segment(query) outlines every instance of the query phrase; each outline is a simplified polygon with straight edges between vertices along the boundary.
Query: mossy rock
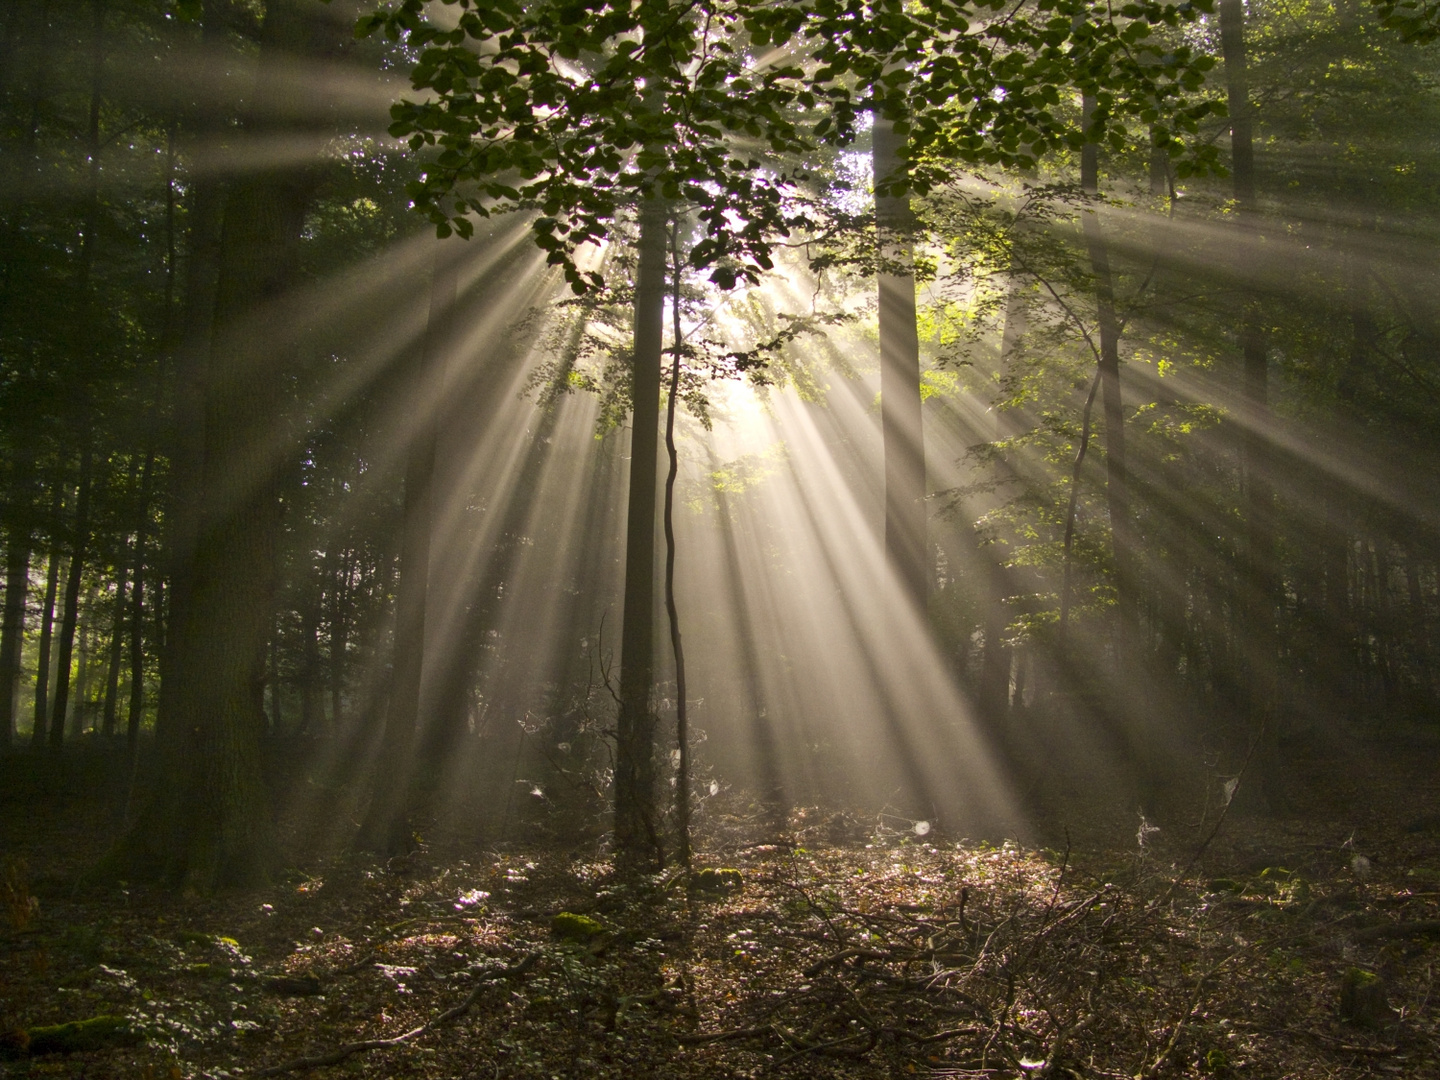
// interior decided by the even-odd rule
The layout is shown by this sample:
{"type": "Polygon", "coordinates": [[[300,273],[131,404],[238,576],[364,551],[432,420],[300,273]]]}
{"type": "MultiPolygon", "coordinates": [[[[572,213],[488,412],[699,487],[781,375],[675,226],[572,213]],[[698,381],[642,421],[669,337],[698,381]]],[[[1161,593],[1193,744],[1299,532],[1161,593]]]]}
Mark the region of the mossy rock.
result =
{"type": "Polygon", "coordinates": [[[693,893],[709,895],[723,895],[740,890],[743,886],[741,871],[731,868],[707,868],[692,873],[688,882],[688,890],[693,893]]]}
{"type": "Polygon", "coordinates": [[[561,940],[574,942],[580,944],[586,944],[606,932],[605,927],[595,919],[584,915],[568,912],[561,912],[551,919],[551,930],[553,935],[561,940]]]}
{"type": "Polygon", "coordinates": [[[1342,1019],[1358,1026],[1367,1027],[1377,1026],[1391,1017],[1385,981],[1378,974],[1356,967],[1349,967],[1342,978],[1339,1008],[1342,1019]]]}
{"type": "Polygon", "coordinates": [[[1215,893],[1228,892],[1238,894],[1243,892],[1245,888],[1244,883],[1233,879],[1221,877],[1210,880],[1207,884],[1208,891],[1215,893]]]}
{"type": "Polygon", "coordinates": [[[0,1056],[14,1057],[28,1054],[32,1056],[45,1054],[82,1052],[137,1045],[143,1037],[131,1027],[127,1018],[106,1014],[83,1020],[13,1032],[0,1039],[0,1056]]]}

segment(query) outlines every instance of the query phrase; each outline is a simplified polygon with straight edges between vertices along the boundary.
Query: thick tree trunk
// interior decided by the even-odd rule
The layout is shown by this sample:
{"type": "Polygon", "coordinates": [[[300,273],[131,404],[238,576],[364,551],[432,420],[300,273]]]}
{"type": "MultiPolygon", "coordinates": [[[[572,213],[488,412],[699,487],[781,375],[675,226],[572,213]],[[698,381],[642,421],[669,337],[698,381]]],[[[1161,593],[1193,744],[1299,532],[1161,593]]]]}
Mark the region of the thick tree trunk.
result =
{"type": "Polygon", "coordinates": [[[626,540],[626,554],[615,782],[615,840],[617,855],[632,865],[663,861],[656,820],[653,711],[655,543],[660,380],[665,298],[666,210],[657,198],[643,204],[640,215],[639,260],[635,296],[632,383],[633,409],[626,540]]]}
{"type": "MultiPolygon", "coordinates": [[[[1245,562],[1241,578],[1242,634],[1245,652],[1243,699],[1251,731],[1259,740],[1254,758],[1255,789],[1271,811],[1280,809],[1284,801],[1280,788],[1278,749],[1277,681],[1278,645],[1276,609],[1280,596],[1273,485],[1269,440],[1272,423],[1268,402],[1267,352],[1260,301],[1252,296],[1243,305],[1240,331],[1245,409],[1240,431],[1245,527],[1245,562]]],[[[1232,175],[1242,237],[1242,260],[1258,227],[1251,117],[1248,89],[1243,0],[1220,0],[1220,22],[1232,140],[1232,175]]]]}
{"type": "MultiPolygon", "coordinates": [[[[905,595],[915,610],[922,614],[926,611],[930,575],[926,537],[927,519],[915,283],[912,273],[907,272],[913,257],[911,233],[915,224],[907,194],[876,196],[876,218],[884,267],[878,275],[882,430],[885,477],[885,533],[887,554],[905,595]]],[[[893,122],[877,115],[872,129],[874,182],[904,181],[906,166],[901,154],[905,139],[895,134],[893,122]]]]}
{"type": "MultiPolygon", "coordinates": [[[[158,791],[130,835],[127,862],[198,891],[266,879],[273,853],[268,797],[260,770],[260,742],[267,722],[255,699],[272,618],[279,522],[279,476],[290,451],[276,435],[281,419],[283,366],[291,351],[284,296],[296,264],[304,216],[318,177],[311,170],[272,169],[255,172],[237,183],[228,200],[222,232],[209,373],[205,393],[203,491],[184,619],[170,629],[182,658],[175,664],[175,723],[165,730],[158,791]]],[[[250,127],[305,115],[295,83],[283,75],[286,66],[315,51],[312,37],[323,24],[324,10],[295,0],[274,0],[267,6],[250,127]]]]}
{"type": "Polygon", "coordinates": [[[450,347],[457,294],[457,269],[453,253],[437,248],[432,269],[429,312],[425,335],[418,352],[415,379],[423,409],[420,427],[406,454],[403,517],[396,612],[394,665],[381,752],[373,782],[374,793],[357,841],[362,848],[388,854],[403,852],[410,843],[416,736],[419,727],[425,671],[425,640],[431,553],[438,417],[445,380],[446,353],[450,347]]]}
{"type": "MultiPolygon", "coordinates": [[[[205,405],[220,256],[220,237],[226,190],[219,176],[203,170],[194,178],[188,220],[185,292],[178,341],[171,359],[172,388],[168,478],[155,610],[164,616],[164,631],[159,650],[159,688],[156,706],[156,743],[161,747],[181,745],[183,724],[177,694],[190,676],[184,669],[189,657],[179,630],[190,616],[192,570],[200,522],[205,444],[205,405]],[[158,604],[162,589],[167,602],[158,604]]],[[[223,0],[203,0],[202,48],[222,50],[226,38],[223,0]]],[[[191,142],[220,137],[226,121],[202,110],[185,118],[191,142]]],[[[170,761],[168,766],[179,768],[179,761],[170,761]]]]}

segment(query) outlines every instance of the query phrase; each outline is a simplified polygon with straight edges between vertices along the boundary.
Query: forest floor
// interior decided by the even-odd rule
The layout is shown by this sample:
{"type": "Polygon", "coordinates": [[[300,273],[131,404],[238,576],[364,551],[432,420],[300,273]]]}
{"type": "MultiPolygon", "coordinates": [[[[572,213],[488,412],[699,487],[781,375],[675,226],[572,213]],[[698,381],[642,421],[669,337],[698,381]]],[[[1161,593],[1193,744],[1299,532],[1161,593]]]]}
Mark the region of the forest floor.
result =
{"type": "Polygon", "coordinates": [[[838,811],[796,810],[778,837],[741,802],[709,814],[696,864],[722,873],[620,880],[592,842],[439,843],[392,861],[295,850],[295,868],[267,888],[198,899],[131,885],[80,886],[82,870],[104,850],[111,808],[105,786],[79,779],[38,794],[11,783],[0,798],[0,854],[7,864],[0,905],[0,1076],[180,1078],[275,1076],[819,1078],[942,1077],[1440,1077],[1440,950],[1440,754],[1434,745],[1381,747],[1298,765],[1294,790],[1312,793],[1285,819],[1228,817],[1207,845],[1217,818],[1180,815],[1153,833],[1100,797],[1050,811],[1050,847],[978,843],[838,811]],[[68,1053],[40,1053],[67,1037],[95,1047],[68,1053]],[[85,1028],[47,1032],[47,1026],[109,1016],[85,1028]]]}

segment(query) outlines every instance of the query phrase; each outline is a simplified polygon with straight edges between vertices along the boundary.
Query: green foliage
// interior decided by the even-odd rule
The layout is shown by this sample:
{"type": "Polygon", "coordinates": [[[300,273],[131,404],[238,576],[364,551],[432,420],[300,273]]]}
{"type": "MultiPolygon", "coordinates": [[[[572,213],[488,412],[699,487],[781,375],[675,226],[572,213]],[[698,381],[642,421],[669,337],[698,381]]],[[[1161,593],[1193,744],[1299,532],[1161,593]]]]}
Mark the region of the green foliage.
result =
{"type": "Polygon", "coordinates": [[[9,1037],[0,1044],[0,1051],[8,1051],[7,1056],[86,1052],[138,1044],[142,1038],[126,1017],[107,1014],[56,1025],[34,1027],[9,1037]]]}
{"type": "Polygon", "coordinates": [[[579,944],[586,944],[605,931],[604,925],[589,916],[568,912],[561,912],[551,918],[551,932],[557,938],[579,944]]]}
{"type": "Polygon", "coordinates": [[[693,894],[708,895],[724,895],[738,891],[743,887],[743,878],[740,871],[732,868],[705,868],[692,873],[687,880],[687,890],[693,894]]]}
{"type": "MultiPolygon", "coordinates": [[[[576,263],[579,248],[605,240],[622,210],[651,197],[687,203],[703,226],[688,260],[725,290],[772,268],[772,243],[806,223],[789,202],[819,145],[847,146],[857,138],[864,114],[882,112],[909,136],[915,166],[908,178],[882,178],[881,191],[926,190],[955,163],[1032,166],[1039,154],[1096,139],[1122,145],[1124,117],[1149,124],[1160,149],[1175,148],[1220,106],[1211,98],[1192,99],[1213,60],[1169,33],[1209,9],[1208,0],[1179,4],[1134,0],[1118,12],[1087,0],[1052,0],[998,17],[1002,0],[919,6],[891,0],[797,0],[784,4],[714,0],[678,7],[664,1],[598,10],[565,0],[528,5],[490,0],[446,0],[459,19],[432,20],[423,0],[405,0],[359,19],[358,36],[381,32],[417,52],[410,81],[425,97],[395,105],[391,133],[417,151],[434,148],[410,195],[443,236],[472,234],[472,220],[515,207],[537,210],[533,237],[578,293],[601,286],[601,275],[576,263]],[[1079,131],[1060,105],[1077,90],[1098,101],[1088,131],[1079,131]]],[[[1181,171],[1214,167],[1215,148],[1196,142],[1181,171]]]]}

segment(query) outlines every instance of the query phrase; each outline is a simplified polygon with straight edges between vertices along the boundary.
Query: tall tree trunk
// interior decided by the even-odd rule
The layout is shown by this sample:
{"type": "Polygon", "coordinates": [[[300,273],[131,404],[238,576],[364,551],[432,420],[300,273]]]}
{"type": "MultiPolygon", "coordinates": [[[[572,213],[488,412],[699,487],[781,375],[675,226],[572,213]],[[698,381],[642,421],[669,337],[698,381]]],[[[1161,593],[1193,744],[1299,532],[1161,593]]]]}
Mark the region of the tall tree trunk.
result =
{"type": "Polygon", "coordinates": [[[675,590],[676,544],[673,519],[674,487],[678,472],[678,455],[675,437],[675,423],[680,387],[680,376],[683,351],[680,311],[681,269],[678,224],[671,234],[671,291],[673,338],[674,343],[667,399],[665,434],[668,468],[664,486],[663,525],[666,544],[665,575],[665,601],[675,667],[677,714],[676,738],[678,757],[675,804],[676,808],[677,860],[683,868],[691,866],[689,728],[685,660],[675,590]]]}
{"type": "Polygon", "coordinates": [[[114,736],[117,723],[121,665],[128,622],[127,618],[128,580],[129,565],[127,561],[120,567],[117,578],[114,608],[106,667],[106,678],[102,709],[102,733],[108,739],[114,736]]]}
{"type": "Polygon", "coordinates": [[[95,591],[93,586],[86,591],[81,604],[82,619],[77,630],[78,651],[74,689],[68,711],[66,725],[69,739],[73,741],[85,733],[87,714],[90,710],[94,666],[92,662],[99,636],[94,617],[95,591]]]}
{"type": "MultiPolygon", "coordinates": [[[[1137,639],[1139,610],[1135,567],[1138,557],[1138,538],[1132,524],[1119,352],[1120,324],[1117,313],[1109,248],[1098,214],[1092,205],[1082,215],[1082,225],[1095,285],[1099,343],[1097,368],[1103,420],[1106,474],[1106,502],[1110,526],[1116,609],[1114,636],[1116,672],[1107,703],[1120,727],[1119,735],[1131,754],[1143,810],[1154,813],[1161,788],[1159,734],[1154,719],[1142,705],[1145,666],[1140,658],[1137,639]]],[[[1086,196],[1099,196],[1098,144],[1087,141],[1081,152],[1081,186],[1086,196]]],[[[1088,95],[1083,102],[1084,123],[1087,129],[1096,103],[1088,95]]]]}
{"type": "Polygon", "coordinates": [[[38,748],[44,745],[48,734],[49,710],[49,691],[53,638],[54,613],[58,590],[59,572],[62,555],[61,527],[59,519],[63,504],[62,486],[57,483],[53,493],[50,519],[52,532],[47,564],[46,588],[40,614],[40,635],[38,649],[31,741],[32,747],[38,748]]]}
{"type": "Polygon", "coordinates": [[[422,408],[420,428],[406,453],[402,534],[397,588],[393,678],[386,712],[382,747],[373,781],[374,794],[359,833],[358,844],[366,849],[392,855],[403,851],[411,842],[416,739],[419,723],[425,672],[425,640],[434,508],[434,490],[438,425],[457,298],[458,271],[454,254],[437,247],[432,268],[429,313],[424,337],[418,352],[414,383],[422,408]]]}
{"type": "Polygon", "coordinates": [[[133,579],[130,602],[129,653],[129,699],[127,713],[127,752],[133,762],[137,747],[145,700],[144,659],[144,637],[143,633],[145,577],[152,476],[155,454],[153,450],[148,453],[141,480],[140,511],[137,520],[133,565],[133,579]]]}
{"type": "Polygon", "coordinates": [[[15,505],[10,510],[10,519],[6,527],[5,592],[3,614],[0,618],[0,741],[0,747],[8,748],[17,737],[17,710],[25,626],[25,617],[33,543],[31,472],[33,464],[29,451],[23,451],[18,455],[15,505]]]}
{"type": "MultiPolygon", "coordinates": [[[[122,556],[117,574],[112,630],[109,646],[105,688],[102,710],[102,732],[107,739],[114,737],[117,720],[121,664],[127,626],[127,587],[139,541],[136,537],[136,547],[128,559],[122,556]]],[[[127,488],[131,491],[136,492],[136,481],[140,471],[140,461],[136,456],[132,459],[127,488]]]]}
{"type": "MultiPolygon", "coordinates": [[[[1243,393],[1246,407],[1240,432],[1245,526],[1245,562],[1241,580],[1242,635],[1246,652],[1243,698],[1253,736],[1259,739],[1254,757],[1255,788],[1269,809],[1279,810],[1284,802],[1279,779],[1277,695],[1278,655],[1276,609],[1280,596],[1272,470],[1269,441],[1272,422],[1268,402],[1267,352],[1260,301],[1251,295],[1244,304],[1239,335],[1243,359],[1243,393]]],[[[1249,100],[1243,0],[1220,0],[1220,23],[1232,141],[1232,172],[1241,233],[1242,260],[1258,228],[1251,109],[1249,100]]]]}
{"type": "MultiPolygon", "coordinates": [[[[1008,716],[1010,700],[1010,680],[1013,658],[1012,649],[1003,641],[1008,619],[1003,600],[1008,591],[1006,569],[997,557],[989,562],[991,585],[985,598],[984,641],[979,684],[978,703],[981,716],[996,734],[1008,737],[1005,722],[1008,716]]],[[[1020,279],[1012,272],[1005,311],[1005,320],[1001,338],[994,416],[993,436],[997,443],[1009,434],[999,400],[1004,376],[1027,329],[1027,318],[1020,279]]],[[[1010,471],[1009,464],[997,457],[997,481],[1003,483],[1010,471]]]]}
{"type": "Polygon", "coordinates": [[[1406,574],[1408,630],[1417,696],[1411,703],[1411,715],[1420,716],[1428,714],[1434,707],[1434,682],[1432,672],[1430,638],[1427,610],[1421,582],[1419,546],[1411,544],[1405,548],[1405,570],[1406,574]]]}
{"type": "Polygon", "coordinates": [[[634,317],[634,350],[632,374],[632,432],[627,518],[625,576],[615,782],[615,839],[617,855],[632,865],[664,861],[655,818],[654,716],[653,712],[655,543],[660,380],[665,299],[666,209],[656,197],[641,205],[634,317]]]}
{"type": "MultiPolygon", "coordinates": [[[[165,619],[159,649],[159,690],[156,705],[156,742],[159,747],[182,745],[184,721],[176,694],[191,676],[185,670],[188,654],[179,630],[190,617],[192,569],[200,523],[205,441],[205,405],[220,259],[221,228],[227,189],[221,178],[209,170],[194,176],[188,215],[186,271],[183,307],[170,362],[171,416],[166,493],[154,610],[165,619]]],[[[225,22],[228,6],[224,0],[203,0],[201,46],[206,51],[226,48],[225,22]]],[[[227,118],[202,108],[182,118],[188,140],[197,146],[208,139],[219,139],[228,128],[227,118]]]]}
{"type": "MultiPolygon", "coordinates": [[[[885,533],[887,554],[907,599],[920,614],[926,612],[929,578],[926,532],[925,473],[920,386],[919,350],[914,277],[909,270],[913,256],[913,219],[908,194],[889,194],[876,197],[876,220],[880,235],[880,252],[884,265],[878,275],[882,432],[885,478],[885,533]]],[[[877,114],[872,130],[874,182],[905,184],[904,138],[895,133],[893,122],[877,114]]]]}
{"type": "Polygon", "coordinates": [[[300,731],[312,735],[316,734],[320,726],[316,719],[323,711],[320,706],[319,693],[320,674],[319,641],[320,608],[322,600],[317,587],[312,589],[302,602],[301,635],[301,670],[300,674],[301,710],[300,731]]]}
{"type": "MultiPolygon", "coordinates": [[[[279,477],[289,451],[275,435],[282,416],[282,367],[291,356],[290,321],[284,299],[297,261],[305,212],[319,178],[313,169],[272,167],[244,176],[229,196],[223,224],[209,373],[205,390],[203,491],[184,618],[169,631],[183,656],[176,664],[175,722],[164,730],[159,784],[149,807],[130,832],[122,859],[147,873],[178,881],[198,891],[266,879],[274,853],[268,802],[260,765],[260,743],[267,723],[256,699],[273,607],[279,525],[279,477]]],[[[325,23],[323,9],[295,0],[273,0],[267,6],[248,130],[291,123],[308,113],[287,67],[316,54],[325,23]]]]}
{"type": "Polygon", "coordinates": [[[91,492],[93,468],[93,433],[88,416],[83,422],[86,429],[81,453],[79,486],[57,652],[56,691],[52,710],[49,743],[53,751],[63,746],[65,724],[71,688],[71,666],[78,620],[81,585],[89,541],[91,492]]]}
{"type": "Polygon", "coordinates": [[[329,680],[332,722],[338,731],[343,725],[344,685],[347,668],[347,652],[350,627],[351,587],[350,583],[354,568],[355,554],[347,549],[337,561],[332,587],[329,647],[329,680]]]}

